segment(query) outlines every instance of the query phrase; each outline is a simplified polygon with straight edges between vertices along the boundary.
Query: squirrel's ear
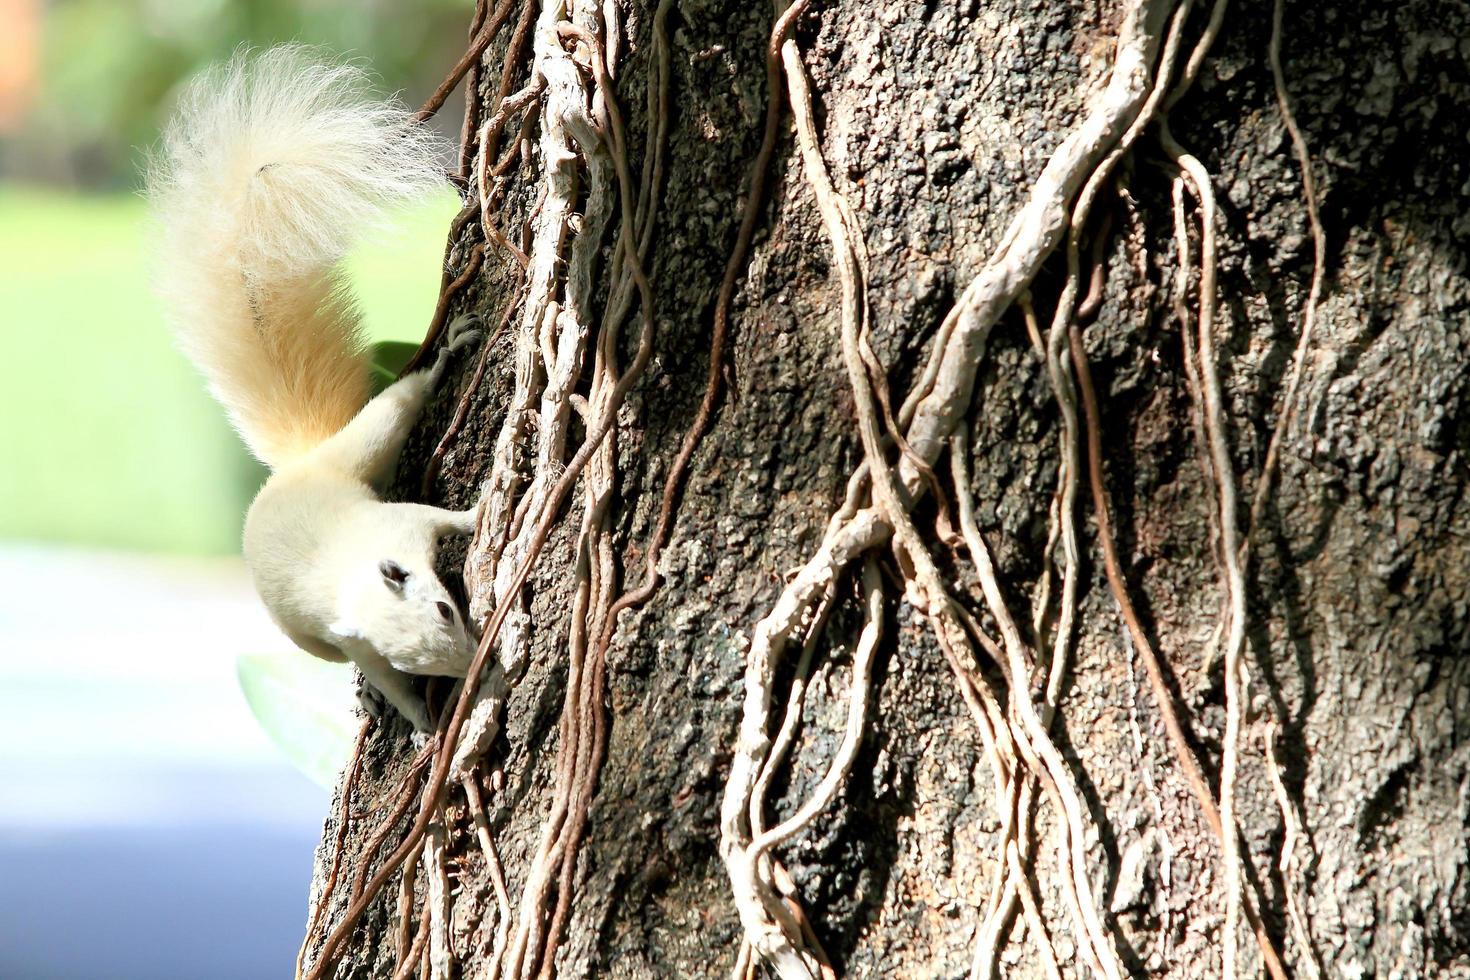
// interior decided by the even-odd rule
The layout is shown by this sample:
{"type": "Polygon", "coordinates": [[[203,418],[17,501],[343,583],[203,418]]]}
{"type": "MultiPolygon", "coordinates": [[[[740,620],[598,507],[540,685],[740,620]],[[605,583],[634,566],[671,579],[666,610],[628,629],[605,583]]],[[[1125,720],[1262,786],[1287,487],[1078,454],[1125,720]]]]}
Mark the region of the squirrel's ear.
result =
{"type": "Polygon", "coordinates": [[[392,591],[401,592],[410,573],[400,565],[390,559],[385,559],[379,563],[379,570],[387,587],[392,591]]]}

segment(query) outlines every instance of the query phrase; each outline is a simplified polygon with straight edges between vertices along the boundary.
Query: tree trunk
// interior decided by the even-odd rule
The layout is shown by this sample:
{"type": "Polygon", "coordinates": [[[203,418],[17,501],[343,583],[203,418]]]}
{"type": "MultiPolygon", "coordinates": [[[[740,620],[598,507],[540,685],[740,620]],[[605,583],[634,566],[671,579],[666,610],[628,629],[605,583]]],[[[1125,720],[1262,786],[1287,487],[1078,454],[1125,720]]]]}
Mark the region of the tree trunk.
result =
{"type": "Polygon", "coordinates": [[[451,233],[443,312],[478,311],[494,339],[445,386],[401,464],[399,495],[484,507],[462,568],[473,617],[495,615],[484,682],[451,724],[458,688],[430,687],[460,751],[427,761],[397,717],[368,728],[318,849],[306,970],[320,977],[852,975],[1470,977],[1470,500],[1466,500],[1470,73],[1470,7],[1456,2],[1290,6],[1280,27],[1281,83],[1272,77],[1272,4],[1230,5],[1211,46],[1212,9],[1158,1],[813,5],[799,14],[768,86],[769,8],[730,0],[567,2],[505,2],[476,16],[494,36],[471,78],[468,209],[451,233]],[[706,394],[711,356],[727,365],[686,474],[675,463],[706,394]],[[733,289],[728,347],[711,355],[727,263],[733,289]],[[613,603],[642,584],[651,547],[662,579],[646,602],[613,603]],[[1323,236],[1317,244],[1299,155],[1308,152],[1323,236]],[[769,161],[759,159],[768,98],[781,112],[769,161]],[[757,172],[752,246],[745,255],[739,229],[757,172]],[[797,830],[767,848],[760,832],[796,815],[797,830]],[[651,357],[639,375],[639,337],[652,314],[651,357]],[[660,553],[657,529],[666,500],[673,533],[660,553]]]}

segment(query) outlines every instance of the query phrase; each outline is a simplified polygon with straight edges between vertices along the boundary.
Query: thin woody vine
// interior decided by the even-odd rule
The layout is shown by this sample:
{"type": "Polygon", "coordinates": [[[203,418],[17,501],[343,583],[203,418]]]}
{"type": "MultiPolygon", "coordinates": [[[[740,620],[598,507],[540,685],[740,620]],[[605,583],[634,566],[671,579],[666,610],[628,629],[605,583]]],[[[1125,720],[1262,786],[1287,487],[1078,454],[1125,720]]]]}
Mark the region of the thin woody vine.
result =
{"type": "MultiPolygon", "coordinates": [[[[1280,777],[1272,734],[1254,754],[1241,733],[1251,684],[1245,653],[1252,534],[1271,495],[1325,280],[1325,245],[1308,147],[1295,121],[1281,64],[1282,0],[1275,0],[1267,59],[1296,160],[1315,252],[1311,285],[1263,465],[1253,482],[1235,471],[1219,376],[1216,177],[1170,132],[1167,115],[1192,86],[1229,14],[1225,1],[1125,0],[1109,67],[1079,120],[1056,147],[992,253],[940,323],[909,325],[931,335],[924,370],[900,400],[871,344],[863,226],[824,157],[814,94],[795,33],[846,15],[842,4],[776,3],[767,48],[764,130],[713,309],[703,401],[667,470],[642,569],[621,569],[613,547],[620,411],[659,345],[652,275],[670,126],[670,0],[626,23],[616,3],[480,0],[465,55],[418,114],[432,117],[462,79],[469,92],[455,179],[467,203],[451,225],[441,296],[414,367],[433,349],[451,313],[497,264],[514,286],[500,291],[498,320],[422,476],[426,493],[465,425],[499,336],[513,333],[510,391],[465,572],[483,636],[468,678],[443,707],[435,736],[414,758],[367,842],[355,881],[339,880],[368,721],[343,781],[332,856],[298,958],[297,977],[330,977],[372,902],[393,907],[396,977],[448,977],[453,967],[448,813],[466,813],[493,884],[495,927],[482,977],[552,976],[577,895],[576,866],[608,741],[607,662],[621,614],[654,598],[689,468],[721,407],[732,307],[762,215],[772,163],[794,126],[794,157],[831,251],[839,344],[863,452],[819,545],[749,632],[740,716],[721,806],[719,849],[743,932],[731,975],[754,978],[764,964],[785,980],[835,976],[819,938],[822,909],[810,907],[780,858],[783,844],[831,814],[865,737],[876,727],[873,668],[894,598],[910,604],[930,626],[991,772],[999,832],[988,888],[970,898],[979,912],[971,977],[995,977],[1002,948],[1023,934],[1048,977],[1063,975],[1052,935],[1068,930],[1081,965],[1107,979],[1125,976],[1113,924],[1097,903],[1087,851],[1090,817],[1052,732],[1065,704],[1084,561],[1098,553],[1124,628],[1143,665],[1176,763],[1218,848],[1224,976],[1253,972],[1242,932],[1270,977],[1320,975],[1293,863],[1303,840],[1298,809],[1280,777]],[[1226,607],[1217,631],[1226,713],[1218,787],[1207,778],[1190,739],[1198,725],[1169,690],[1164,657],[1141,622],[1118,552],[1105,473],[1104,398],[1092,378],[1081,327],[1100,312],[1113,210],[1138,218],[1130,181],[1169,186],[1179,264],[1168,292],[1181,335],[1200,464],[1213,491],[1214,555],[1226,607]],[[1025,610],[999,576],[970,492],[976,383],[990,330],[1016,308],[1050,386],[1061,433],[1057,485],[1037,506],[1049,516],[1043,573],[1025,610]],[[571,617],[534,626],[558,634],[568,655],[552,796],[529,867],[506,875],[485,804],[502,788],[483,765],[530,655],[531,616],[523,587],[556,528],[575,527],[571,617]],[[859,610],[844,733],[811,795],[777,818],[767,797],[797,747],[805,687],[835,609],[851,603],[859,610]],[[1279,806],[1285,935],[1268,926],[1260,874],[1242,846],[1235,782],[1245,764],[1265,766],[1279,806]],[[620,100],[644,99],[637,174],[620,100]],[[1037,888],[1039,865],[1054,865],[1063,908],[1050,911],[1037,888]],[[645,91],[620,92],[618,79],[634,57],[647,66],[645,91]],[[534,202],[518,227],[506,227],[506,200],[514,188],[534,202]],[[1038,293],[1037,273],[1060,258],[1066,271],[1058,290],[1038,293]],[[1132,164],[1139,145],[1162,148],[1166,164],[1132,164]],[[968,568],[981,586],[977,597],[941,567],[968,568]],[[1080,532],[1089,509],[1097,528],[1090,543],[1080,532]],[[407,835],[389,838],[417,803],[407,835]],[[1050,848],[1039,847],[1033,828],[1051,829],[1050,848]],[[477,112],[487,70],[494,84],[477,112]]],[[[1134,254],[1135,275],[1146,275],[1146,255],[1134,254]]]]}

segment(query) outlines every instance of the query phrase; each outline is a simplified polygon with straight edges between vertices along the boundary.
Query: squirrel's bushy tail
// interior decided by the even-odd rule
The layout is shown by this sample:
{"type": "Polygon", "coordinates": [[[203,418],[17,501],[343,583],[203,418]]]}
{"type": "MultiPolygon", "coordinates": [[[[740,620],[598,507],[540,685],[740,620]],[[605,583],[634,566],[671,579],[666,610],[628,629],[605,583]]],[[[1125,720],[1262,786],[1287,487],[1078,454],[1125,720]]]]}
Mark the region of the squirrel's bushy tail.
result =
{"type": "Polygon", "coordinates": [[[344,426],[366,401],[368,380],[355,303],[342,286],[338,265],[347,251],[393,207],[444,183],[435,140],[400,103],[372,97],[366,73],[354,66],[326,63],[312,49],[288,44],[254,55],[243,53],[196,79],[187,89],[149,173],[149,196],[161,227],[159,290],[173,317],[182,348],[204,375],[252,451],[272,468],[313,447],[344,426]]]}

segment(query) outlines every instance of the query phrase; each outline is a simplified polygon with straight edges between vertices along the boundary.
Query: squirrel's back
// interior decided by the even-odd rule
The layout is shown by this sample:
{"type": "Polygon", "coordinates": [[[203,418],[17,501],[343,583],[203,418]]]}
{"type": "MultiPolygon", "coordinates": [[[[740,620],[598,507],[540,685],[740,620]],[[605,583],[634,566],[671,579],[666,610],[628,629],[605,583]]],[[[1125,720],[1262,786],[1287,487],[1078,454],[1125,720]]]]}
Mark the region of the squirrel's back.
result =
{"type": "Polygon", "coordinates": [[[172,316],[183,349],[202,372],[252,451],[272,468],[308,450],[338,431],[366,403],[368,382],[355,303],[343,287],[338,265],[346,252],[392,208],[443,183],[434,140],[401,104],[372,97],[365,72],[350,65],[324,64],[313,50],[289,44],[254,56],[243,53],[198,77],[186,90],[149,175],[149,196],[161,228],[158,288],[172,316]]]}

